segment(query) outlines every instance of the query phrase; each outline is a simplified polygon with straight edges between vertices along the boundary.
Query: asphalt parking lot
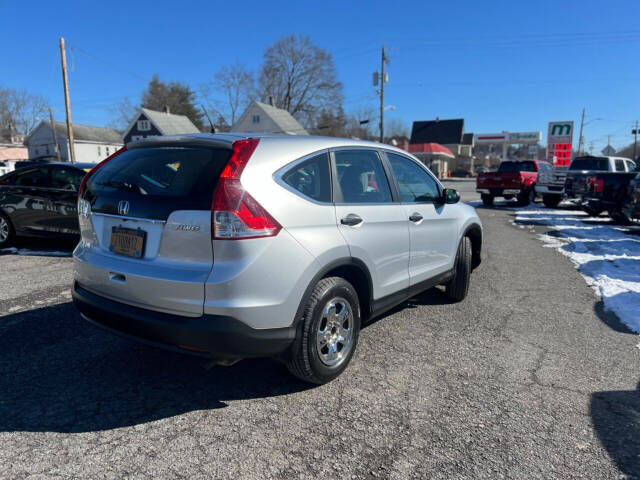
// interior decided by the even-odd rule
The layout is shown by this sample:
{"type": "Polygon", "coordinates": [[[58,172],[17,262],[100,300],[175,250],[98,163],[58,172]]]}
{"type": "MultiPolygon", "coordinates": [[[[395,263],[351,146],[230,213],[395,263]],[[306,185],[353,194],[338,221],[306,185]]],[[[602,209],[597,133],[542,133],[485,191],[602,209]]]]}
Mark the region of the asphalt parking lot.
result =
{"type": "MultiPolygon", "coordinates": [[[[468,299],[452,306],[438,289],[429,290],[364,328],[354,362],[338,380],[317,388],[295,381],[280,364],[270,360],[246,360],[233,366],[206,369],[204,360],[161,351],[117,338],[83,322],[70,302],[71,262],[69,245],[44,246],[31,243],[21,250],[0,251],[0,478],[218,478],[222,479],[373,478],[487,478],[578,478],[601,479],[640,478],[640,353],[637,336],[604,309],[599,299],[568,260],[536,239],[541,227],[518,228],[512,210],[477,208],[486,228],[482,265],[473,275],[468,299]]],[[[449,182],[461,191],[463,201],[476,201],[472,181],[449,182]]]]}

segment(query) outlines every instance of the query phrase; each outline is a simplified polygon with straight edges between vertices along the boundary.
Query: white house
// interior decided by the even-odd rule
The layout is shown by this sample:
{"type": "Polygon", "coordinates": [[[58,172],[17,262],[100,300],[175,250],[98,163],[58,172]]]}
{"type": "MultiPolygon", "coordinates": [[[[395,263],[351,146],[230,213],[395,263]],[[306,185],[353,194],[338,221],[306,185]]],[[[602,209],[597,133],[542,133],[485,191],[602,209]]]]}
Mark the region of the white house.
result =
{"type": "Polygon", "coordinates": [[[278,133],[294,135],[308,135],[308,133],[292,115],[288,111],[257,101],[253,101],[247,108],[235,124],[231,128],[231,132],[264,133],[278,133]]]}
{"type": "MultiPolygon", "coordinates": [[[[76,162],[82,162],[97,163],[103,160],[123,146],[122,140],[119,132],[110,128],[73,124],[74,141],[76,162]]],[[[42,121],[27,137],[24,142],[28,150],[29,159],[35,159],[41,157],[57,157],[56,139],[60,149],[60,156],[62,161],[69,161],[70,156],[67,135],[66,124],[62,122],[54,122],[55,128],[55,135],[50,122],[42,121]]]]}
{"type": "Polygon", "coordinates": [[[122,140],[126,143],[144,138],[155,136],[196,133],[200,133],[199,129],[193,124],[189,118],[183,115],[171,114],[167,108],[162,112],[141,108],[125,130],[122,136],[122,140]]]}

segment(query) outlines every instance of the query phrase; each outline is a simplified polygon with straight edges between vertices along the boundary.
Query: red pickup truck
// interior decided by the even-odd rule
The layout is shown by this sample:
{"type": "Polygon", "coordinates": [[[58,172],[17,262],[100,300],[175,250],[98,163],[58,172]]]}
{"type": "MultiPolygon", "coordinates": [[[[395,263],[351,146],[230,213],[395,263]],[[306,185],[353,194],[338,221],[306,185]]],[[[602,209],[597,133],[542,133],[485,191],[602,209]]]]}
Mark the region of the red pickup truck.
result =
{"type": "Polygon", "coordinates": [[[535,185],[537,181],[538,172],[545,169],[551,170],[551,166],[549,163],[540,161],[503,161],[496,172],[489,172],[477,174],[476,189],[480,194],[484,205],[489,206],[493,205],[494,197],[502,197],[508,200],[516,197],[519,206],[525,206],[533,202],[535,195],[535,185]]]}

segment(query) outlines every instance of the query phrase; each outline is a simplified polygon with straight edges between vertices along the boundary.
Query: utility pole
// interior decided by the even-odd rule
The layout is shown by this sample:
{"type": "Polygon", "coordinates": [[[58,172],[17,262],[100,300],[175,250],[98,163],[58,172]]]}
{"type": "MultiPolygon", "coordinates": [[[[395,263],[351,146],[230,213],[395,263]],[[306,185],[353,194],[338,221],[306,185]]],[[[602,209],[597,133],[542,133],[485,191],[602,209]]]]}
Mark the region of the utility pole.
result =
{"type": "Polygon", "coordinates": [[[387,59],[385,49],[385,45],[382,46],[381,63],[380,90],[380,135],[379,142],[382,143],[384,142],[384,86],[386,79],[385,66],[387,59]]]}
{"type": "Polygon", "coordinates": [[[69,93],[67,71],[65,44],[64,38],[60,37],[60,48],[64,94],[65,99],[66,121],[69,150],[70,161],[75,164],[75,149],[71,114],[69,93]]]}
{"type": "Polygon", "coordinates": [[[57,137],[57,133],[56,131],[55,124],[51,108],[49,108],[50,123],[53,134],[53,138],[57,156],[58,163],[59,162],[61,161],[60,148],[57,137]]]}
{"type": "Polygon", "coordinates": [[[583,142],[583,130],[585,115],[585,108],[583,108],[582,113],[580,128],[579,138],[578,155],[581,155],[581,151],[583,142]]]}
{"type": "Polygon", "coordinates": [[[635,129],[632,130],[632,134],[634,135],[634,139],[633,158],[634,162],[636,161],[637,157],[637,139],[638,133],[640,133],[639,127],[639,123],[636,119],[635,125],[635,129]]]}

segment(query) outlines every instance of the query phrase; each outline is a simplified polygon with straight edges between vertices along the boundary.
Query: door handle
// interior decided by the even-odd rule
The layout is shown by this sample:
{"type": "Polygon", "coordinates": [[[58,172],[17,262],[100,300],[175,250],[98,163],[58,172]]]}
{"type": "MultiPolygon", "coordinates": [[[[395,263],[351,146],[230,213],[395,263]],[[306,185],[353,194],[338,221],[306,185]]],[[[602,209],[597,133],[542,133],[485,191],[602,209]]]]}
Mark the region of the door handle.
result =
{"type": "Polygon", "coordinates": [[[410,221],[416,223],[420,222],[423,218],[424,217],[420,214],[416,212],[409,217],[409,219],[410,221]]]}
{"type": "Polygon", "coordinates": [[[351,226],[355,226],[359,224],[363,221],[361,217],[355,214],[348,214],[348,215],[344,217],[340,220],[341,224],[351,226]]]}

